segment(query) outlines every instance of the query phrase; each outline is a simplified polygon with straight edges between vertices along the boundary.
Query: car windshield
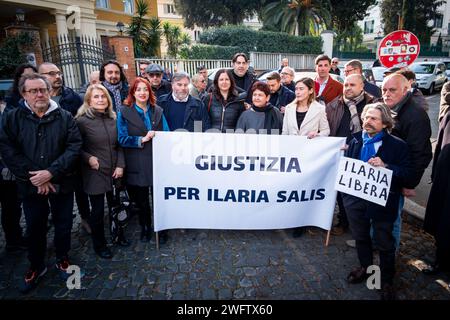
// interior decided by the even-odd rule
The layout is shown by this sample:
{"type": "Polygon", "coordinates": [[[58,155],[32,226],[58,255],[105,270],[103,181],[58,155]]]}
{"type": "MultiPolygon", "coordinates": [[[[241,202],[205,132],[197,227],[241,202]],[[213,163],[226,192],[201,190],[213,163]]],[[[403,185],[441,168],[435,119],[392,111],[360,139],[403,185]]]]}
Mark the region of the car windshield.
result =
{"type": "Polygon", "coordinates": [[[380,67],[381,68],[373,68],[372,71],[376,82],[377,81],[383,81],[384,77],[384,72],[388,69],[384,68],[380,67]]]}
{"type": "Polygon", "coordinates": [[[417,74],[432,74],[434,70],[435,66],[434,64],[413,64],[412,66],[411,64],[410,70],[416,73],[417,74]]]}

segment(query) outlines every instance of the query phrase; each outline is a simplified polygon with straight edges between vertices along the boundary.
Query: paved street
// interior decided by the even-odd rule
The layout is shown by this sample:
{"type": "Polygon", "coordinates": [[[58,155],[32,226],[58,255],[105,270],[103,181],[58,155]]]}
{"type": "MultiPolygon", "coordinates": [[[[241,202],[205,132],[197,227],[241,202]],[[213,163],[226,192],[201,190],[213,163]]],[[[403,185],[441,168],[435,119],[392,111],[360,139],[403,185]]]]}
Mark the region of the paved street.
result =
{"type": "MultiPolygon", "coordinates": [[[[142,243],[138,240],[140,230],[135,217],[127,228],[127,237],[133,242],[129,248],[113,248],[115,255],[111,261],[102,260],[95,255],[90,237],[80,226],[78,215],[73,227],[71,256],[73,263],[78,265],[85,274],[81,281],[81,289],[69,290],[54,269],[54,249],[51,239],[48,244],[48,262],[49,272],[36,290],[22,297],[16,287],[28,267],[26,253],[9,254],[4,251],[4,237],[0,234],[0,299],[189,299],[309,299],[378,300],[380,295],[374,290],[368,290],[365,284],[350,285],[345,282],[346,275],[357,265],[356,249],[346,246],[345,241],[351,238],[350,234],[331,238],[329,247],[324,246],[326,232],[313,228],[301,238],[295,239],[291,237],[291,230],[248,231],[194,230],[170,230],[170,241],[157,252],[154,239],[149,243],[142,243]]],[[[450,300],[450,273],[439,276],[423,276],[420,271],[426,261],[433,261],[434,247],[432,238],[420,229],[421,222],[405,214],[402,233],[402,244],[397,260],[398,272],[396,280],[399,299],[450,300]]],[[[430,118],[435,121],[438,106],[439,94],[428,97],[430,104],[430,118]]],[[[417,200],[422,205],[426,205],[426,175],[422,182],[417,200]]],[[[436,134],[437,121],[433,127],[433,138],[436,134]]],[[[52,228],[48,239],[54,237],[52,228]]]]}
{"type": "MultiPolygon", "coordinates": [[[[127,235],[133,244],[127,248],[114,248],[115,255],[112,261],[100,260],[94,253],[89,236],[82,230],[78,221],[74,225],[71,256],[73,263],[79,265],[85,274],[81,281],[81,290],[68,290],[53,267],[54,248],[49,240],[49,271],[37,289],[26,296],[21,296],[17,289],[17,284],[29,265],[25,253],[9,254],[2,250],[0,254],[0,299],[291,299],[350,299],[377,300],[380,296],[373,290],[368,290],[364,284],[348,285],[345,280],[347,273],[357,265],[356,250],[347,246],[344,241],[350,239],[349,233],[339,237],[332,237],[328,247],[324,246],[326,232],[315,228],[297,240],[291,237],[291,230],[251,231],[189,230],[183,233],[178,230],[170,230],[171,240],[156,252],[154,239],[149,243],[142,243],[138,240],[139,228],[135,219],[128,227],[127,235]]],[[[397,285],[399,289],[399,299],[427,299],[450,300],[449,274],[437,278],[421,275],[422,261],[431,261],[434,250],[432,239],[413,224],[404,221],[401,250],[398,259],[398,270],[397,285]]],[[[0,248],[4,248],[4,241],[0,240],[0,248]]],[[[50,231],[50,240],[54,232],[50,231]]]]}

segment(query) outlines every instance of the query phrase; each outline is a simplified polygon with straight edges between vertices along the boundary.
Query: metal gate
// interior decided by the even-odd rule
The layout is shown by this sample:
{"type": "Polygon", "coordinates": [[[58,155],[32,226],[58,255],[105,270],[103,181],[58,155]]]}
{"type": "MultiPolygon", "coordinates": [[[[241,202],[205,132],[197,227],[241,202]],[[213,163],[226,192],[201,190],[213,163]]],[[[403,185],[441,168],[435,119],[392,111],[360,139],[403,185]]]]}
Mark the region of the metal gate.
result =
{"type": "Polygon", "coordinates": [[[99,39],[83,36],[82,37],[64,35],[50,40],[46,43],[42,44],[43,57],[45,62],[51,62],[58,66],[63,73],[64,77],[64,84],[78,92],[82,86],[88,82],[88,76],[92,71],[99,70],[104,61],[111,59],[115,59],[114,49],[105,48],[99,39]]]}

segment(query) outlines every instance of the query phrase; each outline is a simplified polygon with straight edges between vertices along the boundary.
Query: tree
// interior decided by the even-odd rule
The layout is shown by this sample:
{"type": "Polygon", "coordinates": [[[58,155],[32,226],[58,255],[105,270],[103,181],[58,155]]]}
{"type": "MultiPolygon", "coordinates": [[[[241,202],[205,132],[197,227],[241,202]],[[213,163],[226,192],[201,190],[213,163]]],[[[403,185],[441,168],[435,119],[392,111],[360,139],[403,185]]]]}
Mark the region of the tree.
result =
{"type": "Polygon", "coordinates": [[[145,47],[145,40],[146,34],[148,27],[148,21],[145,17],[147,14],[149,8],[147,2],[143,0],[136,0],[136,15],[132,17],[131,22],[126,32],[132,37],[133,37],[134,51],[136,57],[141,57],[145,47]]]}
{"type": "Polygon", "coordinates": [[[430,40],[431,36],[435,32],[434,28],[429,26],[428,23],[436,18],[436,14],[437,8],[446,2],[445,0],[405,0],[401,1],[395,0],[383,0],[380,4],[382,22],[384,25],[384,32],[387,34],[398,29],[399,25],[403,26],[403,28],[416,34],[422,44],[428,44],[430,40]]]}
{"type": "Polygon", "coordinates": [[[175,0],[174,2],[176,11],[184,18],[184,24],[186,28],[194,28],[195,25],[204,28],[216,26],[221,26],[227,24],[241,24],[244,19],[252,17],[261,7],[263,0],[226,0],[222,1],[208,0],[175,0]]]}
{"type": "Polygon", "coordinates": [[[191,43],[191,39],[189,35],[182,31],[180,27],[176,25],[172,25],[168,22],[164,22],[162,26],[162,32],[167,42],[168,54],[171,57],[176,58],[178,54],[179,47],[184,44],[184,45],[188,45],[191,43]]]}
{"type": "Polygon", "coordinates": [[[161,42],[162,31],[161,28],[161,22],[158,18],[154,17],[150,18],[146,32],[146,42],[145,40],[146,45],[145,49],[146,55],[151,57],[156,56],[158,55],[161,42]]]}
{"type": "Polygon", "coordinates": [[[136,0],[136,15],[132,17],[132,19],[126,31],[133,39],[134,51],[136,57],[152,57],[157,56],[160,48],[162,31],[161,30],[161,22],[156,16],[149,19],[144,17],[147,15],[149,8],[148,3],[144,0],[136,0]]]}
{"type": "Polygon", "coordinates": [[[331,8],[330,15],[331,13],[333,29],[337,31],[337,33],[352,29],[355,22],[363,19],[367,15],[367,11],[370,6],[375,4],[377,0],[330,0],[331,8]]]}
{"type": "Polygon", "coordinates": [[[318,35],[321,29],[329,27],[331,22],[331,14],[330,16],[331,5],[329,0],[322,1],[318,0],[284,0],[276,2],[270,1],[264,6],[262,12],[262,18],[265,25],[271,25],[278,26],[280,31],[299,35],[318,35]]]}

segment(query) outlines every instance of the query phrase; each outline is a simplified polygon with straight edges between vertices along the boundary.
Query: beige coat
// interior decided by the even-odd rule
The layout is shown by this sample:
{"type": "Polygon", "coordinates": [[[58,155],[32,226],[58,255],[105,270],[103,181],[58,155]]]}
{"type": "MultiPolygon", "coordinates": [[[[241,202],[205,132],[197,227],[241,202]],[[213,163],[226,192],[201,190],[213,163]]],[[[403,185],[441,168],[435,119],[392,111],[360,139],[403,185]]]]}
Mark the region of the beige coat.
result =
{"type": "Polygon", "coordinates": [[[307,135],[311,132],[317,132],[319,136],[328,136],[330,132],[329,126],[325,110],[325,106],[315,101],[312,102],[308,110],[302,123],[300,128],[298,128],[297,121],[296,113],[297,103],[296,98],[293,102],[286,106],[285,113],[283,121],[283,128],[282,135],[307,135]]]}

